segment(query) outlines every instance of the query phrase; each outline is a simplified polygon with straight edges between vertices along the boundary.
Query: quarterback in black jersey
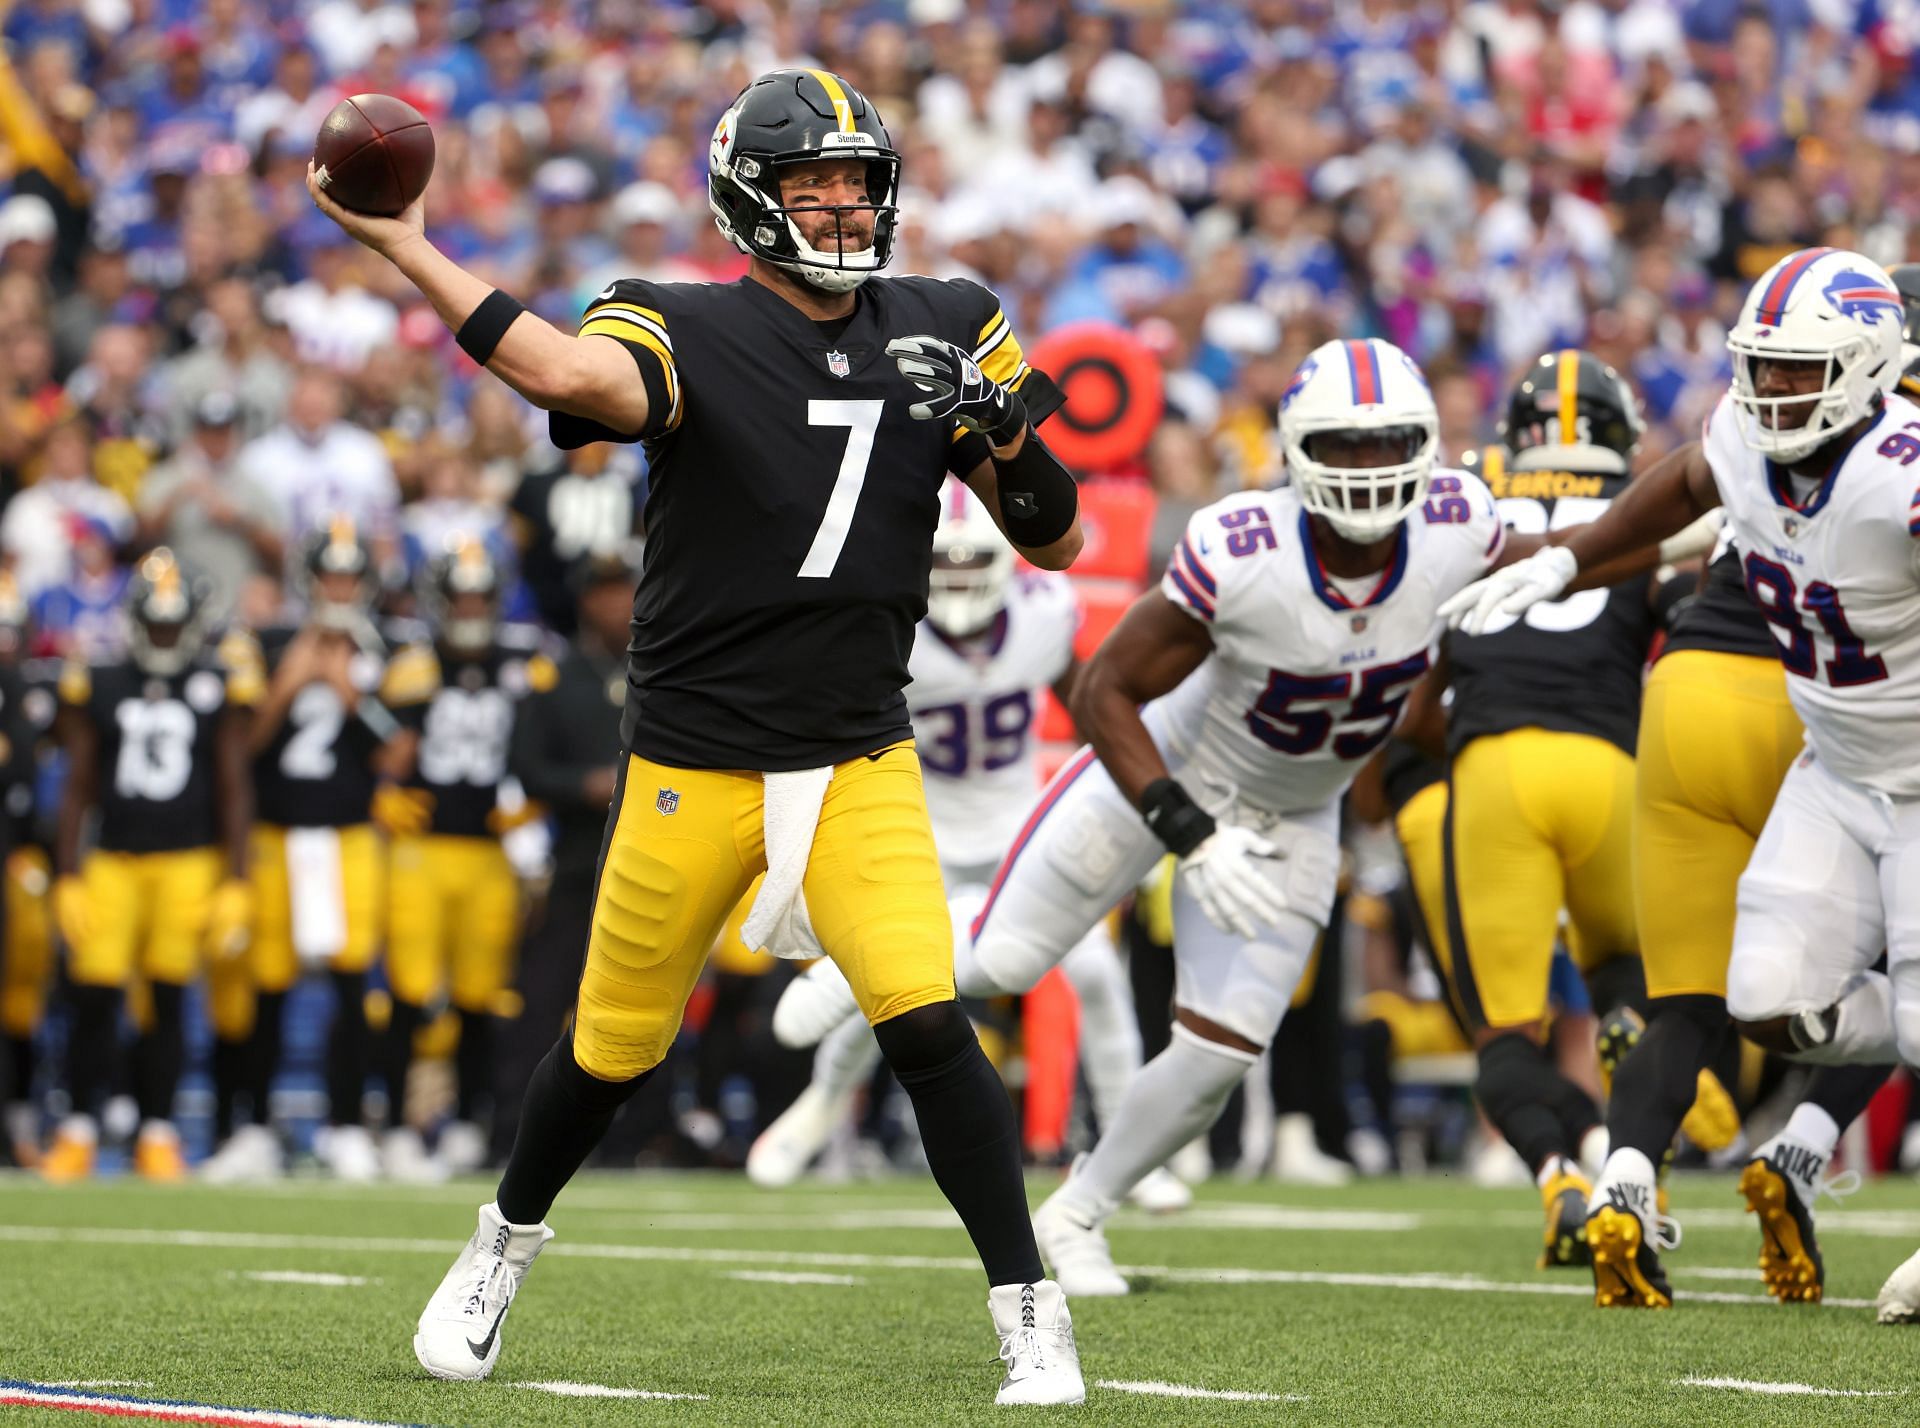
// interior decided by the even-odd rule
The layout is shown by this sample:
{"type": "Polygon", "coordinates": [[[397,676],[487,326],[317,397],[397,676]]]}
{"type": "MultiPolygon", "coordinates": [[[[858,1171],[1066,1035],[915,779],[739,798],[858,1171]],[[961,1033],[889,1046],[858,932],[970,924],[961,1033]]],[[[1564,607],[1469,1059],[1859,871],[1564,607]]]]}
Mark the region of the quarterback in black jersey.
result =
{"type": "Polygon", "coordinates": [[[237,955],[250,933],[251,899],[246,878],[253,795],[247,765],[247,723],[261,692],[256,661],[205,649],[205,597],[168,550],[160,547],[142,560],[127,593],[132,645],[129,657],[96,666],[70,660],[60,679],[61,725],[69,766],[55,843],[54,908],[66,949],[75,1020],[69,1036],[68,1081],[74,1111],[61,1126],[41,1168],[50,1179],[78,1179],[91,1172],[97,1135],[93,1114],[125,991],[139,978],[149,999],[137,1080],[142,1125],[134,1169],[153,1179],[180,1179],[186,1168],[170,1113],[182,1062],[182,1004],[186,988],[201,970],[203,950],[216,957],[237,955]],[[83,823],[98,808],[98,844],[81,859],[83,823]]]}
{"type": "Polygon", "coordinates": [[[649,457],[648,535],[629,651],[624,765],[614,797],[574,1028],[535,1073],[498,1199],[422,1316],[414,1347],[424,1367],[442,1378],[484,1378],[498,1354],[498,1319],[546,1237],[544,1212],[625,1099],[664,1055],[716,931],[757,874],[770,871],[748,928],[757,945],[798,952],[812,935],[844,971],[916,1111],[933,1173],[981,1252],[1007,1370],[999,1402],[1080,1402],[1084,1392],[1063,1295],[1045,1276],[1029,1230],[1012,1109],[952,992],[951,933],[902,692],[914,627],[924,611],[940,484],[949,470],[965,479],[1030,563],[1064,569],[1081,546],[1074,482],[1031,429],[1062,401],[1057,388],[1028,364],[996,298],[974,283],[879,277],[894,249],[901,160],[870,100],[827,70],[783,69],[749,83],[717,123],[708,152],[709,203],[721,232],[751,257],[748,277],[730,286],[615,282],[590,304],[577,337],[566,338],[460,268],[426,241],[421,204],[390,220],[349,213],[326,199],[310,169],[308,189],[321,209],[414,282],[473,357],[551,415],[555,442],[644,441],[649,457]]]}

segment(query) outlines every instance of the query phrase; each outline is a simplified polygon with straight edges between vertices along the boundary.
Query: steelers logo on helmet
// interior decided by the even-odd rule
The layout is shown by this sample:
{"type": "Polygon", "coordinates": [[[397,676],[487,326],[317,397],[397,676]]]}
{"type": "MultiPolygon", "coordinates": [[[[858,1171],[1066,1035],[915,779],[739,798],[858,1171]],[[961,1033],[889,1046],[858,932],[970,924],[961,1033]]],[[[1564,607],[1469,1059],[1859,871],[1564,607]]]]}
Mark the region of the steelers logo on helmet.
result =
{"type": "Polygon", "coordinates": [[[1372,543],[1393,534],[1405,517],[1423,502],[1438,450],[1438,414],[1424,374],[1405,352],[1382,339],[1330,341],[1309,354],[1283,395],[1278,423],[1287,469],[1307,510],[1324,518],[1340,536],[1359,543],[1372,543]]]}
{"type": "Polygon", "coordinates": [[[371,549],[360,536],[351,518],[341,513],[305,539],[296,576],[301,597],[308,608],[312,622],[324,628],[358,636],[366,630],[369,611],[379,591],[379,581],[371,549]]]}
{"type": "Polygon", "coordinates": [[[492,646],[498,626],[503,583],[500,568],[482,541],[469,537],[455,537],[429,567],[421,601],[435,628],[438,641],[448,650],[463,653],[482,653],[492,646]]]}
{"type": "Polygon", "coordinates": [[[872,103],[859,91],[831,72],[818,69],[781,69],[762,75],[743,90],[715,127],[709,150],[709,203],[719,230],[742,251],[791,272],[812,286],[837,294],[850,291],[889,262],[895,237],[900,160],[872,103]],[[842,204],[789,203],[781,185],[782,173],[793,165],[853,160],[863,172],[864,189],[859,202],[842,204]]]}
{"type": "Polygon", "coordinates": [[[192,581],[169,547],[157,547],[140,562],[128,587],[127,608],[130,614],[129,648],[135,663],[147,675],[163,678],[177,674],[188,666],[205,643],[205,591],[192,581]]]}
{"type": "Polygon", "coordinates": [[[1618,372],[1591,352],[1563,349],[1540,356],[1515,385],[1499,428],[1499,439],[1512,455],[1514,470],[1560,470],[1605,475],[1625,474],[1644,429],[1636,397],[1618,372]]]}
{"type": "Polygon", "coordinates": [[[1905,310],[1901,294],[1883,268],[1858,253],[1830,248],[1809,248],[1784,257],[1755,283],[1727,340],[1733,367],[1731,397],[1741,438],[1748,448],[1785,464],[1799,461],[1877,410],[1902,375],[1905,310]]]}
{"type": "Polygon", "coordinates": [[[1008,588],[1015,569],[1015,553],[981,502],[964,484],[949,478],[942,496],[942,517],[933,536],[927,617],[934,628],[948,638],[961,639],[977,635],[989,628],[1005,608],[1008,588]]]}

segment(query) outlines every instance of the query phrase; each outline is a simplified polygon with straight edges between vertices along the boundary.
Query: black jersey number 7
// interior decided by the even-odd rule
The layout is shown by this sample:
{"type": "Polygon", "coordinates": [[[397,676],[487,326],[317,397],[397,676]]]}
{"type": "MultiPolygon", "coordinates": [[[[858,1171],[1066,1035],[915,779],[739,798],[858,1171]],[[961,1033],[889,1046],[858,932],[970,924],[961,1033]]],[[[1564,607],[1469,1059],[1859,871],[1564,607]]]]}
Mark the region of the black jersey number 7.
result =
{"type": "Polygon", "coordinates": [[[865,482],[884,402],[879,399],[851,400],[810,400],[808,404],[808,425],[812,427],[843,427],[849,432],[830,497],[810,547],[798,571],[799,578],[827,578],[832,574],[849,532],[861,490],[865,482]]]}

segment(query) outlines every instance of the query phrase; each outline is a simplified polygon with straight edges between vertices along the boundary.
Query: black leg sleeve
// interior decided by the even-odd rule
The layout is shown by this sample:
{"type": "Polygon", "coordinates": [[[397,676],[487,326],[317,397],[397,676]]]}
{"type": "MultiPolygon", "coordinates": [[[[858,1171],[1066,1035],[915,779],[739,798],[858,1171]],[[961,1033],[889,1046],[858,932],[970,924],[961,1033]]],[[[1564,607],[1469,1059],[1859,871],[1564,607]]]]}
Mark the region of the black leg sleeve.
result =
{"type": "Polygon", "coordinates": [[[405,1104],[408,1073],[412,1062],[414,1037],[424,1020],[424,1008],[395,998],[392,1002],[389,1024],[383,1041],[380,1071],[386,1086],[388,1099],[387,1125],[390,1129],[405,1124],[405,1104]]]}
{"type": "Polygon", "coordinates": [[[184,1031],[182,1018],[185,988],[174,984],[156,982],[151,985],[152,1025],[140,1041],[136,1090],[142,1121],[172,1121],[173,1102],[184,1059],[184,1031]]]}
{"type": "Polygon", "coordinates": [[[369,1032],[365,1011],[364,973],[335,972],[329,975],[334,992],[334,1009],[327,1050],[327,1086],[331,1126],[360,1125],[364,1120],[362,1105],[369,1060],[369,1032]]]}
{"type": "Polygon", "coordinates": [[[1861,1114],[1897,1068],[1890,1065],[1874,1066],[1850,1065],[1817,1068],[1803,1100],[1827,1111],[1842,1132],[1861,1114]]]}
{"type": "Polygon", "coordinates": [[[282,1058],[283,1038],[283,1016],[286,992],[261,993],[257,997],[254,1031],[249,1045],[246,1073],[253,1122],[263,1127],[271,1126],[271,1088],[282,1058]]]}
{"type": "Polygon", "coordinates": [[[495,1198],[501,1214],[512,1224],[531,1224],[543,1221],[556,1196],[596,1147],[622,1105],[653,1075],[654,1068],[624,1083],[596,1079],[576,1063],[569,1036],[556,1043],[535,1069],[524,1096],[518,1131],[495,1198]]]}
{"type": "Polygon", "coordinates": [[[456,1066],[458,1082],[456,1114],[460,1120],[482,1124],[493,1103],[493,1079],[497,1066],[494,1056],[496,1019],[491,1013],[461,1011],[461,1032],[456,1054],[456,1066]]]}
{"type": "Polygon", "coordinates": [[[1536,1175],[1550,1157],[1576,1153],[1562,1119],[1546,1093],[1551,1081],[1562,1079],[1542,1048],[1524,1035],[1515,1033],[1498,1036],[1479,1051],[1475,1094],[1486,1114],[1536,1175]]]}
{"type": "Polygon", "coordinates": [[[215,1101],[214,1120],[214,1140],[218,1145],[229,1138],[235,1127],[235,1106],[245,1078],[244,1071],[250,1041],[217,1039],[212,1048],[211,1065],[215,1101]]]}
{"type": "Polygon", "coordinates": [[[1713,1062],[1731,1031],[1723,998],[1704,995],[1662,997],[1649,1003],[1648,1024],[1638,1043],[1615,1070],[1607,1121],[1611,1148],[1637,1149],[1657,1166],[1667,1156],[1684,1117],[1695,1099],[1699,1070],[1713,1062]]]}
{"type": "Polygon", "coordinates": [[[118,1059],[119,1016],[123,1000],[122,988],[76,985],[71,988],[73,1021],[69,1031],[67,1051],[67,1084],[74,1114],[98,1116],[101,1091],[109,1084],[118,1059]]]}

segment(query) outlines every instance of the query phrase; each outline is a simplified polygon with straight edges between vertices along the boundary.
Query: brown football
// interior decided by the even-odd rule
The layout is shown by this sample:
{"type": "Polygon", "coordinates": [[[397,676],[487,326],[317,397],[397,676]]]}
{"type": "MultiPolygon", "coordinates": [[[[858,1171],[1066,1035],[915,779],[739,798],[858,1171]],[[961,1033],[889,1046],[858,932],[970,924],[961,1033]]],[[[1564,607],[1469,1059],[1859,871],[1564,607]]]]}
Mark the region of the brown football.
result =
{"type": "Polygon", "coordinates": [[[328,114],[317,136],[314,153],[317,183],[330,198],[347,208],[379,216],[395,216],[422,194],[432,173],[435,151],[432,129],[423,115],[407,102],[384,94],[359,94],[343,100],[328,114]]]}

